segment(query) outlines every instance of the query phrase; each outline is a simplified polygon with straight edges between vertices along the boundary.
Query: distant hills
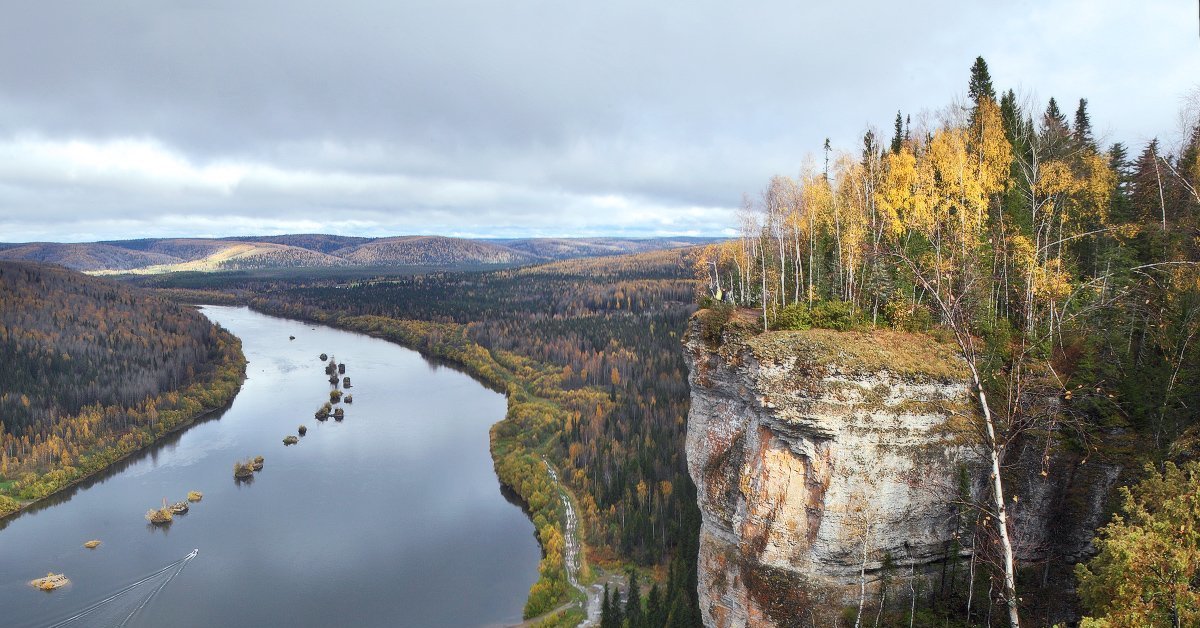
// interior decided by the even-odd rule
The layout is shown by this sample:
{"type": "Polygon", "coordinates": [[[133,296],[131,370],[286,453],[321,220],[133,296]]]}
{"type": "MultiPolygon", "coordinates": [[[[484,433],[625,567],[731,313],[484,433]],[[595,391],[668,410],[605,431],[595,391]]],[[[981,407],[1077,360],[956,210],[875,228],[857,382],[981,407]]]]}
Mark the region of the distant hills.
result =
{"type": "Polygon", "coordinates": [[[417,266],[446,268],[492,266],[518,266],[557,260],[615,255],[679,248],[711,242],[713,238],[678,237],[656,238],[558,238],[472,239],[435,236],[408,236],[372,238],[314,234],[210,239],[186,238],[125,240],[88,243],[0,243],[0,259],[33,261],[57,264],[80,271],[99,274],[122,273],[160,273],[180,271],[219,271],[298,268],[417,266]]]}

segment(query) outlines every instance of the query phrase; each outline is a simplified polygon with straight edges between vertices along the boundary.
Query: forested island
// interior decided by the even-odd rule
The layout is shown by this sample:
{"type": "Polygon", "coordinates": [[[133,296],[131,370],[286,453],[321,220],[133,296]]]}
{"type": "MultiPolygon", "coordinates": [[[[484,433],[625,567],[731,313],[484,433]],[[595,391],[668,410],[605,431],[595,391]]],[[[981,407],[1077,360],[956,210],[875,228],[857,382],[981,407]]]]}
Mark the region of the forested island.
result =
{"type": "Polygon", "coordinates": [[[6,366],[0,370],[0,514],[10,514],[26,503],[43,498],[90,475],[232,400],[242,382],[245,364],[239,340],[190,308],[112,281],[89,277],[57,266],[23,262],[0,262],[0,359],[6,366]]]}

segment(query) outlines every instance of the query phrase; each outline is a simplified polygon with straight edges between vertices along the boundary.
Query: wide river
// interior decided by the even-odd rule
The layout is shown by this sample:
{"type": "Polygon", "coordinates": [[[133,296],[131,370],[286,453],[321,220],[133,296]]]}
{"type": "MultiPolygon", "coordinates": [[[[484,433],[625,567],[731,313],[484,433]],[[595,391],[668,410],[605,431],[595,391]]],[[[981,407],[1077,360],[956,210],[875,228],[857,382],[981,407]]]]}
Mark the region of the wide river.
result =
{"type": "Polygon", "coordinates": [[[262,315],[243,308],[210,306],[202,312],[241,338],[248,363],[246,382],[228,410],[192,426],[94,480],[0,526],[0,627],[49,626],[94,609],[63,626],[480,626],[519,623],[525,597],[536,576],[540,554],[529,519],[502,495],[489,452],[488,426],[505,416],[505,399],[457,371],[431,364],[413,351],[363,335],[262,315]],[[314,420],[313,414],[331,390],[319,354],[328,353],[347,365],[354,397],[343,422],[314,420]],[[203,499],[165,528],[150,526],[143,516],[149,508],[184,499],[189,490],[203,491],[203,499]],[[266,466],[250,482],[236,483],[231,472],[235,460],[263,454],[266,466]],[[27,584],[50,571],[66,574],[72,584],[47,594],[27,584]],[[292,447],[281,442],[303,423],[308,434],[292,447]],[[91,538],[103,543],[92,551],[81,545],[91,538]],[[196,548],[195,559],[178,562],[196,548]]]}

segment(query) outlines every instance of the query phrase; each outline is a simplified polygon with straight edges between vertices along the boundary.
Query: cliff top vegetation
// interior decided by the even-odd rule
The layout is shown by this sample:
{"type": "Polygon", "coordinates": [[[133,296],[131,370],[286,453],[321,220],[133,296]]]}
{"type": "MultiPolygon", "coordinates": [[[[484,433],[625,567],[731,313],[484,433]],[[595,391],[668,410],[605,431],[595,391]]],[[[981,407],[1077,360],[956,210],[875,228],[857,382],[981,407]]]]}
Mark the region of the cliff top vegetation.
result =
{"type": "Polygon", "coordinates": [[[787,359],[798,359],[811,366],[835,365],[845,372],[862,375],[884,372],[916,381],[965,381],[969,374],[956,345],[943,340],[942,334],[899,330],[858,325],[844,330],[803,325],[795,329],[777,329],[763,333],[757,311],[745,308],[736,309],[724,304],[710,304],[709,308],[697,312],[693,317],[699,322],[700,332],[710,347],[720,344],[735,352],[744,346],[760,361],[778,362],[787,359]]]}
{"type": "Polygon", "coordinates": [[[861,331],[840,331],[825,329],[809,329],[805,330],[768,332],[749,339],[747,345],[759,360],[793,356],[815,365],[836,365],[844,371],[856,374],[870,374],[884,371],[910,379],[942,381],[954,380],[963,381],[968,375],[966,367],[954,346],[941,342],[927,334],[881,329],[861,331]]]}

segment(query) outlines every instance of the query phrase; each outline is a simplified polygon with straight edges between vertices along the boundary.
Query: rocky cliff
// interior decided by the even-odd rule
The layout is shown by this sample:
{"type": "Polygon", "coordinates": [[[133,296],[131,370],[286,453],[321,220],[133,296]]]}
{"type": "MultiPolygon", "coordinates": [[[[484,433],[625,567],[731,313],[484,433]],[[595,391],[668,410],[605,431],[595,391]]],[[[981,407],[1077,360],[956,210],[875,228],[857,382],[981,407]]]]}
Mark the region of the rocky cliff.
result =
{"type": "Polygon", "coordinates": [[[717,626],[786,625],[799,616],[834,612],[857,601],[864,580],[873,595],[886,560],[890,568],[919,571],[946,558],[959,525],[952,503],[958,500],[962,473],[979,459],[966,438],[971,410],[964,367],[951,348],[924,337],[892,332],[857,333],[814,330],[725,337],[718,347],[706,344],[696,321],[686,340],[692,390],[687,446],[690,473],[697,486],[702,517],[699,583],[705,624],[717,626]]]}
{"type": "MultiPolygon", "coordinates": [[[[702,311],[684,338],[692,393],[686,451],[702,514],[699,566],[700,600],[706,626],[834,625],[844,608],[856,606],[861,593],[873,604],[885,578],[945,582],[946,572],[971,554],[964,500],[980,497],[984,484],[974,402],[969,395],[966,370],[953,345],[924,336],[891,331],[849,332],[818,330],[740,334],[736,318],[723,334],[705,329],[702,311]]],[[[1069,579],[1069,563],[1087,555],[1095,527],[1101,523],[1121,466],[1047,449],[1044,442],[1021,443],[1011,455],[1013,493],[1026,498],[1013,509],[1020,534],[1017,557],[1028,567],[1055,560],[1069,579]]],[[[1073,594],[1051,612],[1057,617],[1071,617],[1073,594]]],[[[1050,569],[1041,577],[1045,589],[1050,569]]]]}

